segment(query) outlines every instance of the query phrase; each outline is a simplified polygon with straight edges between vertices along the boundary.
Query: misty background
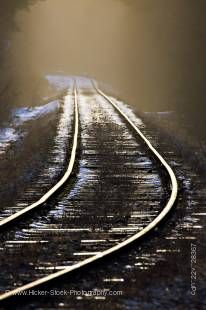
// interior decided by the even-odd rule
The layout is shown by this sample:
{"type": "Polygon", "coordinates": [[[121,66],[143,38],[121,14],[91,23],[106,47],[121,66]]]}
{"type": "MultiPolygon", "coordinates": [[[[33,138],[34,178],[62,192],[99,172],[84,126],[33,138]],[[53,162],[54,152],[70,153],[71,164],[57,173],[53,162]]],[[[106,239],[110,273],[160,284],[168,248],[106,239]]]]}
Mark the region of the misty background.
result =
{"type": "Polygon", "coordinates": [[[119,96],[138,111],[176,111],[182,121],[191,122],[193,131],[198,135],[205,135],[205,80],[206,76],[205,41],[205,23],[206,2],[201,0],[197,1],[189,0],[77,0],[10,0],[0,2],[0,105],[2,122],[10,107],[37,104],[43,95],[47,95],[48,84],[44,77],[48,74],[87,75],[110,86],[119,96]]]}

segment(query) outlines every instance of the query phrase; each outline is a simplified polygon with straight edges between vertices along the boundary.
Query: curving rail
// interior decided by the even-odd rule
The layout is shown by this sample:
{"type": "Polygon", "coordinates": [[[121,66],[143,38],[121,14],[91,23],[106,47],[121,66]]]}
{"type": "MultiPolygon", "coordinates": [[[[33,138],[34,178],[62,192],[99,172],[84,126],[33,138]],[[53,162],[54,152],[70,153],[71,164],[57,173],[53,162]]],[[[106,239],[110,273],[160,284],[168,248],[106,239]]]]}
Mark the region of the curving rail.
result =
{"type": "Polygon", "coordinates": [[[74,101],[75,121],[75,126],[73,140],[73,144],[71,153],[70,160],[67,170],[61,179],[45,194],[37,201],[36,202],[6,218],[0,221],[0,228],[4,227],[5,225],[9,224],[18,218],[19,218],[32,210],[40,206],[46,202],[59,188],[63,186],[70,176],[73,169],[76,155],[77,144],[78,140],[79,123],[78,108],[77,93],[76,84],[74,87],[74,101]]]}
{"type": "MultiPolygon", "coordinates": [[[[170,179],[171,187],[171,193],[168,201],[166,205],[156,218],[140,231],[127,239],[114,246],[91,257],[73,265],[65,268],[64,269],[34,281],[15,289],[5,293],[0,296],[0,300],[4,300],[10,297],[17,295],[21,295],[21,293],[25,291],[46,283],[59,277],[69,273],[82,267],[98,260],[123,248],[146,234],[159,224],[162,219],[166,216],[173,206],[177,198],[178,186],[176,178],[174,173],[172,169],[169,165],[164,159],[152,145],[144,135],[127,116],[117,105],[112,99],[99,89],[93,81],[92,82],[94,87],[98,94],[104,97],[122,116],[136,132],[142,139],[147,145],[150,150],[157,158],[164,167],[168,173],[170,179]]],[[[77,103],[76,108],[77,110],[77,103]]]]}

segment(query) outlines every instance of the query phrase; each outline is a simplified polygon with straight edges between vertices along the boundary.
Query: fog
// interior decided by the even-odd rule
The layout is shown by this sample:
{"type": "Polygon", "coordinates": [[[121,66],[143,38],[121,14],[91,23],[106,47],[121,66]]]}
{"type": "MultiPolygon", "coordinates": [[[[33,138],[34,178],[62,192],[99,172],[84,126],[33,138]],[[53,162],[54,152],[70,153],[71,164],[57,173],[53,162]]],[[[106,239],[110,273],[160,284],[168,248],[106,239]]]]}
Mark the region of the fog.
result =
{"type": "Polygon", "coordinates": [[[19,81],[18,87],[23,89],[28,81],[28,76],[38,76],[59,71],[63,72],[68,75],[88,75],[111,86],[121,97],[138,110],[149,111],[155,111],[176,110],[191,117],[195,116],[199,123],[204,123],[202,115],[204,111],[206,63],[205,58],[205,16],[206,2],[201,0],[197,2],[188,0],[135,0],[52,0],[40,1],[27,1],[27,9],[18,8],[13,15],[14,26],[10,32],[11,50],[3,60],[8,62],[12,77],[19,81]]]}

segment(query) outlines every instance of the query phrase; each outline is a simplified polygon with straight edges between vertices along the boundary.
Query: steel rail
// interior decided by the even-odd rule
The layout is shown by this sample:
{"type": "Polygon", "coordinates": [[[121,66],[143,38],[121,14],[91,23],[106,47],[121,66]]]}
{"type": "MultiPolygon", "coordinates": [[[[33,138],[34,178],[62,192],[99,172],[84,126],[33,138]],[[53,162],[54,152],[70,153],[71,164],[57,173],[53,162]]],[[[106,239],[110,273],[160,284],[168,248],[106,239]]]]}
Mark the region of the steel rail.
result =
{"type": "Polygon", "coordinates": [[[71,152],[69,164],[67,170],[61,179],[46,193],[37,201],[33,203],[27,207],[0,221],[0,228],[1,228],[5,225],[9,224],[13,221],[30,211],[38,207],[43,204],[61,187],[62,187],[69,178],[73,169],[76,155],[77,144],[78,142],[79,121],[78,109],[77,94],[76,83],[74,86],[74,104],[75,124],[72,150],[71,152]]]}
{"type": "Polygon", "coordinates": [[[101,91],[93,82],[94,87],[98,93],[102,96],[109,102],[113,105],[113,106],[125,119],[133,128],[143,140],[165,168],[169,175],[171,183],[171,194],[169,199],[166,205],[156,218],[140,231],[132,236],[116,245],[93,256],[71,266],[69,266],[57,272],[34,281],[15,289],[5,293],[0,296],[0,300],[4,300],[10,297],[17,295],[21,295],[21,293],[25,291],[46,283],[59,277],[69,273],[82,267],[98,260],[123,248],[146,234],[159,224],[162,219],[166,216],[173,206],[177,198],[178,186],[176,178],[174,173],[172,169],[158,152],[151,144],[145,136],[116,104],[113,100],[101,91]]]}

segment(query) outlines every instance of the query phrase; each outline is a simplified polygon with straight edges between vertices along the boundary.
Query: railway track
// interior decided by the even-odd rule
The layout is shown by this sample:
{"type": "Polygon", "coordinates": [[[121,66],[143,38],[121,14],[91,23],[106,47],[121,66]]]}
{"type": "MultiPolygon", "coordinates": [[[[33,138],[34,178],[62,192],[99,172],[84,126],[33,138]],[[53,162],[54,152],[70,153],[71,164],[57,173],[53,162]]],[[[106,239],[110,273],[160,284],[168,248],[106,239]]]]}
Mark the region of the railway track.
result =
{"type": "Polygon", "coordinates": [[[50,199],[52,195],[58,191],[68,180],[70,176],[73,169],[75,160],[77,145],[77,143],[79,127],[78,106],[77,101],[77,90],[75,85],[74,88],[74,116],[75,114],[74,121],[74,128],[73,145],[72,147],[70,159],[68,167],[65,173],[61,179],[47,192],[37,201],[17,212],[5,218],[0,221],[0,228],[2,228],[9,224],[10,224],[18,219],[19,221],[22,216],[31,211],[41,206],[50,199]]]}
{"type": "MultiPolygon", "coordinates": [[[[171,190],[168,201],[159,214],[144,227],[135,233],[114,245],[109,247],[107,246],[96,254],[64,268],[61,270],[35,280],[28,283],[1,295],[0,300],[4,300],[8,298],[21,293],[22,292],[33,288],[64,275],[100,259],[119,250],[124,247],[148,233],[150,231],[159,224],[162,219],[166,216],[173,206],[177,197],[178,185],[173,171],[169,165],[152,145],[136,125],[130,119],[114,101],[113,99],[109,97],[98,88],[93,81],[93,88],[98,98],[106,101],[116,112],[121,118],[127,127],[130,127],[144,143],[146,147],[156,158],[167,173],[171,187],[171,190]]],[[[22,215],[41,205],[57,191],[61,187],[66,183],[71,173],[74,163],[77,144],[78,130],[78,94],[76,86],[74,91],[75,105],[75,127],[73,145],[69,166],[63,178],[46,194],[36,203],[6,219],[1,222],[1,226],[18,219],[19,220],[22,215]]],[[[133,227],[132,232],[135,231],[135,227],[133,227]]],[[[137,226],[136,230],[138,230],[137,226]]]]}

